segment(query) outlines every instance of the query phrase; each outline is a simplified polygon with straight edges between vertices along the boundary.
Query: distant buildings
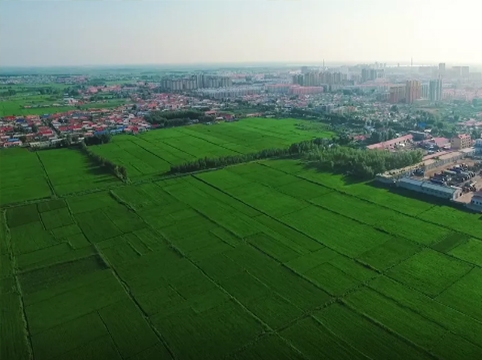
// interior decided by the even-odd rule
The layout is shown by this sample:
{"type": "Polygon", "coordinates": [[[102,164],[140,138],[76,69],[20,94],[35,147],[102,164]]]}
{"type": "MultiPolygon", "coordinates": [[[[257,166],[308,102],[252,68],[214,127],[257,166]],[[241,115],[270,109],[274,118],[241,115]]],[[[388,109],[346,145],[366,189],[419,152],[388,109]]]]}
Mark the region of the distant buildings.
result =
{"type": "Polygon", "coordinates": [[[293,75],[292,82],[294,85],[307,86],[336,85],[339,85],[344,83],[347,79],[347,75],[343,73],[339,72],[321,72],[312,71],[299,74],[293,75]]]}
{"type": "Polygon", "coordinates": [[[390,87],[389,103],[397,104],[405,101],[406,97],[406,86],[404,85],[397,85],[390,87]]]}
{"type": "Polygon", "coordinates": [[[160,86],[162,90],[179,91],[187,91],[199,89],[218,88],[232,87],[232,80],[230,77],[220,76],[210,76],[203,74],[198,74],[183,78],[163,78],[161,81],[160,86]]]}
{"type": "Polygon", "coordinates": [[[432,102],[437,102],[442,100],[442,79],[440,78],[436,80],[431,80],[429,84],[429,100],[432,102]]]}
{"type": "Polygon", "coordinates": [[[426,99],[430,98],[429,97],[430,91],[429,92],[430,87],[428,83],[426,84],[422,84],[421,91],[421,98],[426,99]]]}
{"type": "Polygon", "coordinates": [[[383,78],[384,76],[384,69],[379,69],[363,68],[361,74],[361,78],[362,82],[371,81],[373,81],[379,78],[383,78]]]}
{"type": "Polygon", "coordinates": [[[261,94],[264,90],[263,86],[254,85],[252,86],[243,86],[231,87],[215,89],[198,89],[198,93],[211,98],[218,99],[232,98],[244,96],[261,94]]]}
{"type": "Polygon", "coordinates": [[[472,146],[472,140],[470,135],[466,134],[458,134],[451,139],[451,148],[456,150],[461,149],[468,148],[472,146]]]}
{"type": "Polygon", "coordinates": [[[444,63],[439,63],[439,74],[440,76],[444,76],[446,71],[446,64],[444,63]]]}
{"type": "Polygon", "coordinates": [[[303,95],[319,93],[323,93],[324,89],[320,86],[304,86],[288,84],[271,84],[266,86],[266,92],[274,94],[284,94],[303,95]]]}
{"type": "Polygon", "coordinates": [[[421,95],[421,85],[419,81],[415,80],[410,80],[406,82],[406,87],[405,102],[409,104],[411,104],[416,100],[420,99],[421,95]]]}

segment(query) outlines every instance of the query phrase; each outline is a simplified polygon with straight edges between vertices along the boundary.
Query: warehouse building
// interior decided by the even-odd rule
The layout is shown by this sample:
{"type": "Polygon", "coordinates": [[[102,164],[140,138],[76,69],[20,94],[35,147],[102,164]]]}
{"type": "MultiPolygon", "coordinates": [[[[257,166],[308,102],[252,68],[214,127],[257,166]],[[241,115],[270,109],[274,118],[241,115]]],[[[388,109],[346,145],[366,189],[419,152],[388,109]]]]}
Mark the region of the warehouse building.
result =
{"type": "Polygon", "coordinates": [[[458,198],[462,194],[462,190],[459,188],[452,187],[434,184],[427,181],[416,180],[409,178],[403,178],[398,181],[397,186],[413,191],[419,192],[428,195],[450,200],[454,200],[458,198]]]}

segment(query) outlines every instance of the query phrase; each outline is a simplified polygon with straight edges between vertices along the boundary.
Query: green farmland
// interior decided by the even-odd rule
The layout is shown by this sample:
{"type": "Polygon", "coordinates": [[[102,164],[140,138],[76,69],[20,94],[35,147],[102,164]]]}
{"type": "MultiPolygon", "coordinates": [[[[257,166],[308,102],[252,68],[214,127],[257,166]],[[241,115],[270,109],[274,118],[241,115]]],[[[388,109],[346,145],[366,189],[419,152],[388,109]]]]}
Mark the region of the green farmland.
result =
{"type": "Polygon", "coordinates": [[[284,145],[319,135],[295,128],[292,120],[269,132],[270,123],[245,122],[154,131],[141,136],[118,136],[111,143],[94,148],[106,155],[140,169],[129,186],[96,168],[75,150],[53,150],[34,153],[18,150],[0,153],[2,215],[0,219],[0,304],[0,359],[259,359],[481,359],[482,355],[482,231],[480,216],[410,198],[364,183],[346,183],[342,177],[305,168],[303,163],[293,160],[265,160],[175,178],[148,180],[145,176],[159,172],[161,161],[178,163],[193,158],[201,152],[207,156],[226,155],[227,151],[250,152],[266,147],[284,145]]]}
{"type": "MultiPolygon", "coordinates": [[[[214,357],[245,358],[274,356],[284,358],[391,358],[396,354],[400,359],[441,357],[464,358],[481,354],[482,339],[475,329],[482,330],[482,315],[478,306],[482,296],[477,287],[482,275],[478,253],[482,255],[481,235],[444,225],[442,220],[425,222],[424,215],[444,208],[412,202],[419,215],[392,207],[399,196],[362,184],[332,187],[336,177],[329,181],[290,162],[274,161],[238,166],[214,172],[83,195],[9,208],[4,212],[8,230],[2,249],[2,301],[17,309],[7,317],[9,333],[2,335],[2,349],[7,355],[27,358],[31,351],[39,358],[69,358],[92,353],[115,358],[197,358],[214,357]],[[28,324],[32,346],[23,337],[24,321],[28,324]],[[52,349],[51,344],[58,341],[62,333],[62,346],[52,349]]],[[[463,220],[468,224],[481,220],[466,214],[463,220]]]]}
{"type": "Polygon", "coordinates": [[[75,149],[65,149],[30,152],[25,149],[18,148],[0,152],[0,205],[3,205],[82,192],[88,192],[106,188],[120,184],[118,179],[87,159],[81,152],[75,149]]]}
{"type": "Polygon", "coordinates": [[[92,147],[94,152],[117,163],[126,167],[131,179],[139,179],[169,171],[171,165],[175,165],[201,157],[216,157],[252,153],[263,149],[272,148],[287,147],[293,143],[320,137],[329,137],[333,135],[320,124],[314,123],[310,130],[301,130],[298,125],[307,122],[293,119],[280,119],[250,118],[238,122],[210,125],[196,125],[151,131],[138,136],[123,135],[114,137],[111,143],[103,145],[92,147]]]}

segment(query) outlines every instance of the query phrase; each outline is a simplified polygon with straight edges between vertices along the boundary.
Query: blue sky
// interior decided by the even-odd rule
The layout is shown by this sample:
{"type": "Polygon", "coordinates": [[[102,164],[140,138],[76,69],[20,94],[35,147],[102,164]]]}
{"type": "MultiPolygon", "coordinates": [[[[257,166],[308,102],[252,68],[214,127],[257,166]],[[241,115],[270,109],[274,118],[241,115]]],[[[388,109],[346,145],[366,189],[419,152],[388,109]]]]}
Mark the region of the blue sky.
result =
{"type": "Polygon", "coordinates": [[[482,23],[478,18],[482,8],[476,0],[291,0],[177,0],[173,1],[151,0],[113,0],[93,1],[83,0],[35,1],[0,0],[0,65],[11,66],[148,64],[250,62],[302,62],[375,61],[386,62],[409,61],[412,55],[416,63],[437,62],[482,63],[482,51],[479,45],[482,23]]]}

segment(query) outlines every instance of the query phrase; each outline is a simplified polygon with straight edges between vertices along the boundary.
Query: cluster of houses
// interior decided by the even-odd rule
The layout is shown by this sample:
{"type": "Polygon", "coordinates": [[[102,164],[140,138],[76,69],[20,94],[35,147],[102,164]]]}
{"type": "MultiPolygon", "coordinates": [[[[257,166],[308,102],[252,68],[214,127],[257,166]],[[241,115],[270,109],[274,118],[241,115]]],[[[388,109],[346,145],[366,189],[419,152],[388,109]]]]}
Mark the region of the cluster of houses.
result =
{"type": "Polygon", "coordinates": [[[48,126],[43,123],[41,116],[35,115],[29,115],[25,116],[6,116],[0,119],[0,148],[7,148],[20,146],[24,143],[39,140],[46,140],[57,137],[56,136],[55,132],[48,126]]]}
{"type": "Polygon", "coordinates": [[[101,109],[80,111],[82,110],[69,111],[65,113],[53,114],[49,119],[52,127],[60,136],[71,135],[80,135],[87,137],[107,133],[115,134],[124,132],[129,133],[137,133],[146,131],[152,127],[141,117],[137,116],[131,112],[129,106],[123,106],[115,109],[101,109]]]}

